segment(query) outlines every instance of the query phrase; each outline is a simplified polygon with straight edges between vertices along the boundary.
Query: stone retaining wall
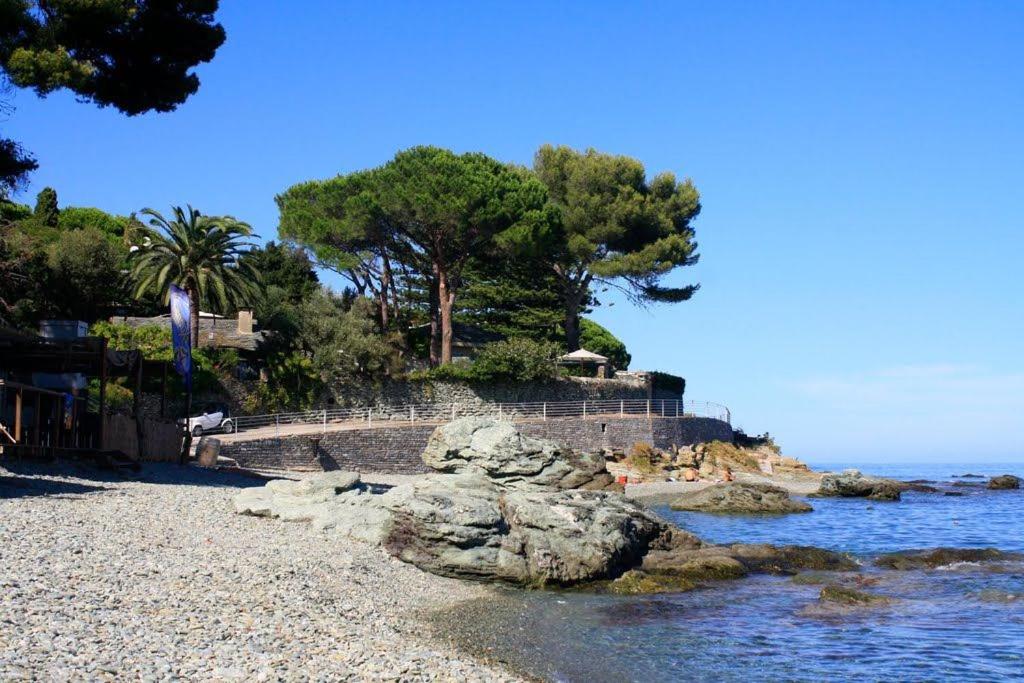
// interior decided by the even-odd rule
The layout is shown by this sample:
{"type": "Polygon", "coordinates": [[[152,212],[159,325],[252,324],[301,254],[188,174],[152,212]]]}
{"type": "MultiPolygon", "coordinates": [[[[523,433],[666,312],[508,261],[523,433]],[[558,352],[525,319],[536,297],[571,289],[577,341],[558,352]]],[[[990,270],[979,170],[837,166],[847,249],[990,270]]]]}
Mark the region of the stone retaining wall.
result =
{"type": "MultiPolygon", "coordinates": [[[[420,473],[428,471],[421,461],[420,456],[435,425],[394,425],[336,431],[320,434],[261,439],[220,444],[220,455],[234,459],[242,466],[255,468],[309,470],[334,469],[388,473],[420,473]]],[[[732,441],[732,429],[728,423],[710,418],[667,418],[653,417],[600,419],[565,418],[522,422],[518,426],[524,433],[550,440],[578,451],[627,450],[636,442],[646,442],[662,449],[717,440],[732,441]]]]}

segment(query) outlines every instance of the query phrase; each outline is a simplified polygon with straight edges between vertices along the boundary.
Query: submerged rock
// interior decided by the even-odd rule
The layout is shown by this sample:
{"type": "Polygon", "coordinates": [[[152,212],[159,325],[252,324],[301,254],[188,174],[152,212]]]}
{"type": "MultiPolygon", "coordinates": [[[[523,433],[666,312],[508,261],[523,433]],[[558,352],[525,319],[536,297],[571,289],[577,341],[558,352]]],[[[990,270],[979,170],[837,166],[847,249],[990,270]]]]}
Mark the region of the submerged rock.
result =
{"type": "Polygon", "coordinates": [[[858,568],[857,563],[848,555],[810,546],[777,546],[766,544],[736,544],[732,545],[705,545],[699,548],[676,548],[651,550],[644,559],[641,568],[652,573],[683,573],[694,579],[711,579],[734,578],[750,573],[762,573],[791,575],[803,570],[836,571],[852,571],[858,568]]]}
{"type": "Polygon", "coordinates": [[[987,484],[987,488],[993,490],[1004,490],[1019,489],[1021,484],[1021,478],[1008,474],[998,476],[992,477],[987,484]]]}
{"type": "Polygon", "coordinates": [[[785,489],[767,484],[733,482],[714,485],[691,494],[677,500],[669,506],[674,510],[695,511],[739,514],[808,512],[813,509],[808,503],[792,500],[785,489]]]}
{"type": "Polygon", "coordinates": [[[972,549],[956,548],[941,548],[921,549],[895,552],[881,555],[875,561],[876,566],[900,571],[924,569],[933,569],[958,563],[976,563],[997,562],[1022,559],[1024,556],[1019,553],[1011,553],[992,548],[976,548],[972,549]]]}
{"type": "Polygon", "coordinates": [[[862,591],[837,584],[830,584],[823,587],[819,595],[819,600],[846,606],[858,606],[881,605],[890,603],[891,599],[887,597],[862,591]]]}
{"type": "Polygon", "coordinates": [[[638,570],[630,570],[615,580],[610,582],[601,589],[604,592],[621,595],[653,594],[671,592],[686,592],[696,588],[697,584],[689,579],[681,576],[666,574],[652,574],[638,570]]]}
{"type": "Polygon", "coordinates": [[[862,497],[874,500],[896,501],[900,499],[901,484],[894,480],[865,476],[859,470],[849,469],[839,473],[827,474],[822,478],[819,489],[813,496],[818,497],[862,497]]]}

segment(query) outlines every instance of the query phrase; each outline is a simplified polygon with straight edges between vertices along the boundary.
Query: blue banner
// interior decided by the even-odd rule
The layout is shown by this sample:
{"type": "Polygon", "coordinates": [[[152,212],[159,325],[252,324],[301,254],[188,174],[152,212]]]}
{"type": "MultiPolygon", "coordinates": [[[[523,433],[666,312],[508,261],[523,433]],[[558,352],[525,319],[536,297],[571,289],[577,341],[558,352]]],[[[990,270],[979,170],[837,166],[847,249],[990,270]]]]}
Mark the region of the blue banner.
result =
{"type": "Polygon", "coordinates": [[[191,349],[191,303],[186,292],[175,285],[170,286],[170,305],[172,329],[174,367],[184,379],[186,387],[190,388],[192,376],[191,349]]]}

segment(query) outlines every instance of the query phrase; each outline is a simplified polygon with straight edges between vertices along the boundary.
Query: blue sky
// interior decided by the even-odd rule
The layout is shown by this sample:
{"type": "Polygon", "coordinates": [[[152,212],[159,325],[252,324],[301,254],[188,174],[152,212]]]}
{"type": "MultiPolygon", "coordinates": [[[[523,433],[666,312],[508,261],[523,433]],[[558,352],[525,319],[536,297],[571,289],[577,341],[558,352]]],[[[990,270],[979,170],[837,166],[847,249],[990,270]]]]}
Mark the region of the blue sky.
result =
{"type": "Polygon", "coordinates": [[[558,3],[290,3],[226,0],[219,14],[229,39],[212,63],[200,67],[201,91],[175,113],[128,118],[57,93],[44,100],[20,91],[4,131],[36,154],[41,165],[23,201],[47,184],[56,187],[63,205],[93,205],[117,213],[189,202],[209,213],[231,213],[254,224],[264,239],[276,236],[274,195],[296,182],[381,164],[401,148],[423,143],[484,152],[503,160],[528,164],[538,145],[551,142],[635,156],[653,173],[666,169],[694,179],[705,208],[696,225],[702,262],[673,276],[672,281],[702,283],[692,302],[642,311],[610,295],[594,316],[628,343],[636,368],[662,369],[687,376],[689,397],[725,402],[747,432],[771,431],[788,452],[817,461],[992,460],[1024,462],[1024,278],[1021,274],[1024,170],[1024,5],[1013,2],[918,2],[558,3]]]}

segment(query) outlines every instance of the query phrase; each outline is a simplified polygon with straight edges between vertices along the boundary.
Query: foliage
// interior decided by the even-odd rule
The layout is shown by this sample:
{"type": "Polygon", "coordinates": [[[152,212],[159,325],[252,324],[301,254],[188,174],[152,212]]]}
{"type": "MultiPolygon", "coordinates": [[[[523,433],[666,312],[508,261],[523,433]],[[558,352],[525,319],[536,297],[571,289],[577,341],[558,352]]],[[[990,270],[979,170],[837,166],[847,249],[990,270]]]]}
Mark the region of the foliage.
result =
{"type": "Polygon", "coordinates": [[[400,297],[404,295],[408,306],[425,301],[432,328],[431,360],[434,364],[451,362],[453,308],[464,280],[463,271],[470,258],[494,250],[505,232],[529,231],[544,213],[545,189],[525,171],[476,153],[460,154],[434,147],[417,147],[400,152],[384,166],[324,181],[298,184],[276,198],[281,212],[280,233],[311,250],[322,264],[346,276],[359,294],[374,299],[382,328],[389,328],[401,315],[400,297]],[[413,288],[426,294],[411,296],[413,288]]]}
{"type": "Polygon", "coordinates": [[[321,290],[298,308],[299,324],[298,345],[310,360],[313,368],[320,378],[326,381],[378,380],[399,373],[402,367],[401,360],[395,349],[380,332],[376,325],[372,303],[363,297],[359,298],[346,311],[342,299],[326,290],[321,290]]]}
{"type": "MultiPolygon", "coordinates": [[[[26,0],[0,0],[0,81],[33,90],[41,97],[61,88],[71,89],[80,101],[91,101],[101,106],[111,105],[130,116],[153,110],[163,112],[173,110],[197,90],[200,83],[192,68],[211,59],[225,39],[224,29],[214,21],[218,0],[69,0],[37,2],[26,0]]],[[[13,140],[0,139],[0,198],[23,186],[38,163],[13,140]]]]}
{"type": "Polygon", "coordinates": [[[34,248],[34,243],[15,230],[0,225],[0,324],[28,330],[34,328],[40,319],[49,314],[53,305],[50,289],[51,274],[48,263],[48,257],[45,251],[34,248]]]}
{"type": "Polygon", "coordinates": [[[107,241],[103,233],[91,226],[83,229],[70,232],[58,243],[49,247],[49,262],[52,273],[50,293],[59,315],[81,320],[92,321],[111,314],[113,305],[123,299],[126,293],[125,280],[122,272],[128,253],[121,245],[107,241]]]}
{"type": "Polygon", "coordinates": [[[57,224],[61,231],[72,231],[88,229],[93,229],[100,232],[109,240],[124,243],[126,234],[133,218],[113,215],[93,207],[67,207],[60,210],[57,224]]]}
{"type": "Polygon", "coordinates": [[[0,229],[14,223],[22,221],[32,216],[32,209],[27,205],[16,203],[0,198],[0,229]]]}
{"type": "Polygon", "coordinates": [[[264,246],[251,249],[241,259],[248,263],[252,270],[260,274],[261,283],[265,289],[275,288],[282,292],[290,303],[297,304],[311,296],[319,288],[319,280],[305,251],[271,241],[264,246]]]}
{"type": "Polygon", "coordinates": [[[562,283],[566,338],[570,351],[579,348],[579,309],[594,282],[617,288],[636,302],[666,301],[673,302],[686,300],[696,291],[697,286],[674,288],[661,285],[662,278],[677,267],[697,263],[696,245],[690,224],[700,211],[699,194],[690,181],[677,182],[672,173],[662,173],[648,183],[643,165],[631,158],[600,153],[592,149],[581,153],[570,148],[545,145],[535,154],[534,171],[547,188],[551,205],[557,209],[564,238],[559,248],[549,252],[549,264],[562,283]]]}
{"type": "Polygon", "coordinates": [[[57,193],[52,187],[46,187],[38,193],[33,216],[39,224],[49,227],[55,227],[58,225],[59,213],[57,193]]]}
{"type": "MultiPolygon", "coordinates": [[[[120,350],[140,350],[146,360],[173,362],[172,337],[170,327],[162,325],[144,325],[136,327],[120,323],[112,323],[108,321],[98,321],[90,326],[89,335],[107,338],[109,348],[120,350]]],[[[217,391],[222,389],[221,377],[230,374],[239,364],[239,354],[235,349],[197,348],[192,350],[193,372],[193,387],[196,392],[217,391]]],[[[185,389],[179,377],[172,371],[170,375],[172,392],[181,392],[185,389]]],[[[151,385],[156,379],[149,378],[151,385]]]]}
{"type": "Polygon", "coordinates": [[[415,374],[413,378],[475,383],[518,382],[541,382],[553,380],[561,374],[556,362],[562,351],[559,344],[523,338],[514,338],[484,345],[473,362],[442,365],[427,372],[415,374]]]}
{"type": "Polygon", "coordinates": [[[635,442],[629,452],[625,461],[630,468],[640,472],[649,474],[655,472],[658,468],[659,455],[652,445],[645,442],[635,442]]]}
{"type": "Polygon", "coordinates": [[[0,201],[4,200],[23,188],[27,184],[29,174],[38,168],[38,164],[32,155],[28,153],[16,141],[6,138],[0,138],[0,201]]]}
{"type": "Polygon", "coordinates": [[[5,30],[0,35],[0,65],[15,86],[34,89],[41,97],[60,88],[70,88],[79,98],[93,101],[101,106],[112,105],[130,116],[149,111],[172,111],[198,89],[199,79],[191,70],[198,64],[210,60],[225,38],[224,28],[213,22],[218,0],[173,0],[162,2],[135,0],[93,0],[89,2],[46,2],[46,11],[34,11],[30,2],[5,3],[5,30]]]}
{"type": "Polygon", "coordinates": [[[189,294],[192,305],[192,342],[194,347],[198,341],[199,304],[215,304],[221,312],[253,299],[258,276],[251,263],[241,258],[252,243],[244,239],[252,235],[251,226],[232,217],[206,217],[190,206],[187,213],[179,207],[173,207],[174,219],[169,221],[153,209],[145,209],[142,213],[150,217],[150,227],[139,234],[144,238],[143,245],[135,252],[132,273],[136,283],[135,294],[137,298],[151,291],[161,294],[165,303],[169,296],[169,286],[174,282],[189,294]]]}
{"type": "Polygon", "coordinates": [[[659,371],[650,372],[651,375],[652,387],[657,390],[662,390],[671,392],[681,397],[685,392],[686,380],[682,377],[659,371]]]}
{"type": "Polygon", "coordinates": [[[608,358],[615,369],[624,370],[628,369],[631,358],[624,343],[617,338],[607,329],[590,319],[582,318],[580,322],[580,347],[608,358]]]}
{"type": "Polygon", "coordinates": [[[250,393],[243,402],[243,410],[250,414],[262,414],[279,412],[307,410],[315,405],[323,390],[323,384],[310,359],[299,353],[272,354],[267,360],[268,377],[266,382],[260,383],[254,392],[250,393]]]}
{"type": "Polygon", "coordinates": [[[756,449],[761,447],[765,447],[777,454],[781,454],[781,449],[772,436],[767,432],[761,435],[748,435],[741,429],[735,429],[733,434],[734,438],[734,442],[738,447],[748,449],[756,449]]]}

